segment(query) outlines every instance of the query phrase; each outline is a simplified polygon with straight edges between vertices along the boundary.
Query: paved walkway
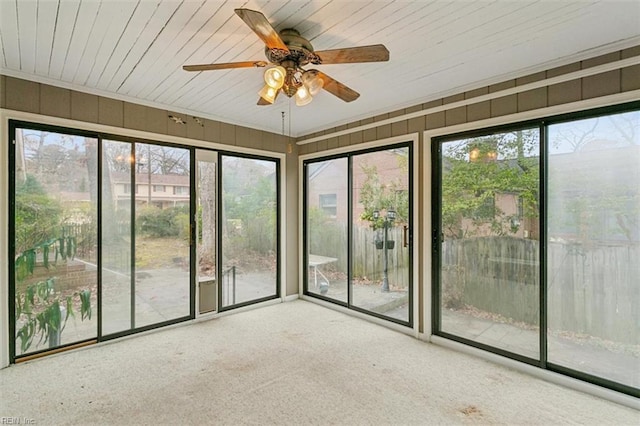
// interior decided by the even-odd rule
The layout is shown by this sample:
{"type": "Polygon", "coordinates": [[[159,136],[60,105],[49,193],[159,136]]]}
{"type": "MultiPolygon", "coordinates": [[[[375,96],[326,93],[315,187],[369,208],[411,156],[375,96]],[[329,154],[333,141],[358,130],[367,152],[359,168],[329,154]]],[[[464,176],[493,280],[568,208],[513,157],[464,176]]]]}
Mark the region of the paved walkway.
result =
{"type": "MultiPolygon", "coordinates": [[[[601,339],[592,338],[588,339],[571,339],[564,337],[548,335],[548,361],[552,363],[638,388],[640,387],[640,348],[636,345],[625,350],[619,346],[616,350],[607,348],[607,342],[601,339]]],[[[525,329],[509,324],[496,322],[476,317],[455,310],[444,310],[442,317],[442,330],[448,333],[536,359],[539,359],[539,329],[525,329]]]]}
{"type": "MultiPolygon", "coordinates": [[[[392,289],[387,292],[383,292],[380,284],[356,284],[352,286],[352,305],[356,307],[374,312],[405,321],[408,321],[408,308],[409,298],[408,291],[392,289]]],[[[328,288],[310,288],[309,291],[338,301],[346,303],[348,296],[346,280],[339,282],[331,282],[328,288]]]]}

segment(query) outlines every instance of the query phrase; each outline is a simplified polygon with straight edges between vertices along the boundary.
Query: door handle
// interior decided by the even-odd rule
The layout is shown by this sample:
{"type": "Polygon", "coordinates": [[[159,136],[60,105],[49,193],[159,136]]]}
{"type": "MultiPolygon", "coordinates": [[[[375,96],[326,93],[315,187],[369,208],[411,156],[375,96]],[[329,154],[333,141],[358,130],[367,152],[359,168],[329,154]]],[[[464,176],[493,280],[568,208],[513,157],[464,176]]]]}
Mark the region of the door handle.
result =
{"type": "Polygon", "coordinates": [[[409,229],[408,225],[404,225],[403,228],[403,245],[404,247],[408,247],[409,243],[408,238],[408,229],[409,229]]]}

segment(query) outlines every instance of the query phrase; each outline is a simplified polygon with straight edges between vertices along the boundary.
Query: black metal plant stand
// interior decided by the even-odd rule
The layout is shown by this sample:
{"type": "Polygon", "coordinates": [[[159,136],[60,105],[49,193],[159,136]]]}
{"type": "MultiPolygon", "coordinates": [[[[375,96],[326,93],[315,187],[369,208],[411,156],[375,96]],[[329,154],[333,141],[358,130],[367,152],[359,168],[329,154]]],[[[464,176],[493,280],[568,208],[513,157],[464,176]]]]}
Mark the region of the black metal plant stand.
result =
{"type": "MultiPolygon", "coordinates": [[[[382,243],[380,245],[380,241],[376,241],[376,248],[384,250],[383,255],[383,280],[381,288],[381,292],[388,292],[390,291],[388,279],[388,250],[392,250],[396,242],[388,240],[388,230],[392,225],[396,218],[396,212],[393,210],[388,210],[383,219],[383,223],[384,235],[382,243]]],[[[381,217],[380,212],[376,210],[373,213],[373,218],[377,221],[381,217]]]]}

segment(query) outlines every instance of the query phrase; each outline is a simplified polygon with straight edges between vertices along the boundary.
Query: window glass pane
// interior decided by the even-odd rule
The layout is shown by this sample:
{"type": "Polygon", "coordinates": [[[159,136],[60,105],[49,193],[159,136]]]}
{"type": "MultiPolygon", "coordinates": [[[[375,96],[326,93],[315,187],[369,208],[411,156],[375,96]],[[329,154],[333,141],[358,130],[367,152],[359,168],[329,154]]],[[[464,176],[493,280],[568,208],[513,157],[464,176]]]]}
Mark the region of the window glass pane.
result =
{"type": "Polygon", "coordinates": [[[102,334],[106,335],[126,330],[133,328],[131,303],[132,284],[131,277],[131,242],[132,228],[131,217],[132,197],[131,192],[132,170],[132,160],[133,156],[131,143],[103,140],[102,176],[102,244],[101,248],[102,258],[102,334]]]}
{"type": "Polygon", "coordinates": [[[346,157],[332,160],[311,163],[307,165],[307,203],[306,208],[307,220],[306,229],[308,265],[307,291],[346,303],[348,299],[347,284],[347,251],[348,197],[347,184],[348,162],[346,157]]]}
{"type": "Polygon", "coordinates": [[[624,113],[549,126],[548,247],[547,290],[548,294],[548,360],[553,363],[634,387],[640,387],[640,294],[639,290],[640,260],[640,112],[624,113]]]}
{"type": "Polygon", "coordinates": [[[533,358],[539,358],[539,133],[537,129],[530,129],[442,143],[441,151],[441,259],[440,282],[440,330],[458,336],[497,348],[533,358]]]}
{"type": "Polygon", "coordinates": [[[96,265],[97,261],[97,139],[29,129],[17,129],[15,136],[15,253],[15,283],[16,356],[96,337],[97,333],[97,313],[96,309],[97,281],[96,265]]]}
{"type": "Polygon", "coordinates": [[[222,156],[221,166],[222,180],[222,255],[221,306],[229,306],[277,295],[277,272],[277,223],[278,219],[277,192],[277,163],[272,161],[226,156],[222,156]]]}
{"type": "Polygon", "coordinates": [[[190,311],[190,153],[188,149],[138,143],[135,146],[135,179],[139,190],[135,196],[135,304],[135,327],[138,327],[188,316],[190,311]],[[152,192],[153,185],[165,185],[178,190],[156,193],[152,192]]]}
{"type": "Polygon", "coordinates": [[[216,254],[217,242],[217,223],[216,219],[217,211],[216,183],[217,179],[216,160],[216,152],[196,150],[197,164],[197,244],[197,262],[198,266],[197,273],[199,293],[198,305],[200,313],[210,312],[217,309],[217,258],[216,254]]]}
{"type": "Polygon", "coordinates": [[[409,176],[408,172],[409,158],[409,148],[397,148],[352,156],[353,201],[352,236],[353,256],[351,260],[352,270],[352,305],[364,309],[404,321],[409,321],[410,260],[408,243],[405,247],[404,228],[409,222],[409,176]]]}

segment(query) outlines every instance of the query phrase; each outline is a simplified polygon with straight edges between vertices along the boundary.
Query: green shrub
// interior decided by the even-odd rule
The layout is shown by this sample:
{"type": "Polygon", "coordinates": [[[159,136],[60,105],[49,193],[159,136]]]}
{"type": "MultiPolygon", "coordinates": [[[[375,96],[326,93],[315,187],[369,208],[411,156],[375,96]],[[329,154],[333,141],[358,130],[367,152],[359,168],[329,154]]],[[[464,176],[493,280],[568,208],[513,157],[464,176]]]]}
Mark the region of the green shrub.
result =
{"type": "Polygon", "coordinates": [[[139,233],[146,236],[158,238],[165,237],[188,237],[188,232],[185,233],[185,222],[188,228],[189,219],[188,207],[175,207],[163,209],[153,206],[148,207],[143,207],[138,214],[136,221],[139,233]]]}
{"type": "Polygon", "coordinates": [[[45,190],[35,177],[27,174],[25,181],[16,184],[15,203],[15,252],[20,253],[58,236],[62,210],[60,203],[48,196],[45,190]]]}

